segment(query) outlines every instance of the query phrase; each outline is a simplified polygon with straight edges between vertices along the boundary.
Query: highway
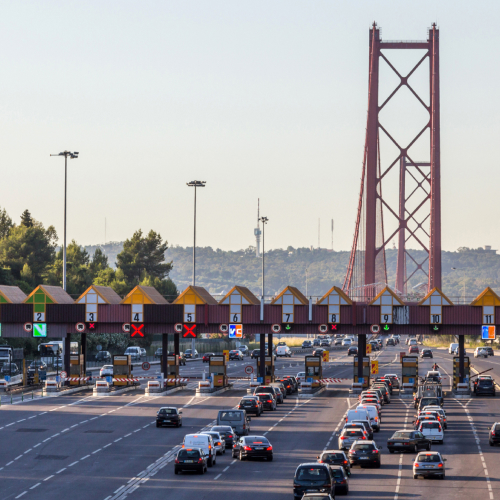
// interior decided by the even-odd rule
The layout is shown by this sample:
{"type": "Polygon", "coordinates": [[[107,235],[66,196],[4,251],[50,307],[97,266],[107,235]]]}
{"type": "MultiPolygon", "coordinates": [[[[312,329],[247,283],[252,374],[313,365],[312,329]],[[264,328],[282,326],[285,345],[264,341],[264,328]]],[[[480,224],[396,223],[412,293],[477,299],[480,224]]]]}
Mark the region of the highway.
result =
{"type": "MultiPolygon", "coordinates": [[[[259,497],[266,499],[291,499],[294,470],[301,463],[311,461],[324,449],[337,449],[336,434],[346,411],[356,400],[346,397],[350,381],[341,381],[315,397],[289,396],[276,412],[267,412],[251,421],[252,434],[265,434],[274,447],[274,461],[235,461],[229,452],[217,458],[217,464],[204,475],[173,475],[173,456],[185,434],[203,430],[212,424],[219,409],[234,407],[246,392],[241,385],[218,396],[195,398],[193,390],[183,390],[168,396],[145,397],[140,390],[120,395],[98,398],[81,393],[55,398],[45,398],[14,405],[2,405],[0,412],[0,438],[2,442],[0,464],[0,499],[57,498],[115,500],[126,498],[157,499],[233,499],[236,493],[241,500],[259,497]],[[174,405],[183,409],[183,428],[158,428],[154,425],[157,408],[164,405],[174,405]]],[[[414,454],[390,454],[385,447],[387,440],[395,430],[410,427],[415,413],[411,400],[401,400],[395,392],[391,403],[383,408],[382,431],[374,437],[383,447],[381,469],[353,469],[348,497],[368,499],[428,498],[433,499],[499,499],[500,464],[496,456],[498,449],[488,446],[488,427],[500,417],[495,398],[458,400],[448,397],[445,403],[449,424],[443,445],[433,445],[448,459],[446,480],[414,480],[411,468],[414,454]]],[[[400,373],[399,354],[406,345],[385,348],[377,354],[380,373],[400,373]]],[[[334,360],[324,371],[324,377],[352,377],[352,361],[342,351],[334,354],[334,360]]],[[[425,372],[436,360],[444,376],[452,371],[452,358],[446,351],[436,350],[434,360],[420,359],[420,373],[425,372]]],[[[278,362],[284,373],[298,373],[303,367],[294,365],[301,357],[278,362]]],[[[500,368],[495,358],[472,362],[481,366],[500,368]]],[[[243,368],[231,366],[236,374],[243,368]]],[[[246,360],[236,365],[247,366],[246,360]]]]}

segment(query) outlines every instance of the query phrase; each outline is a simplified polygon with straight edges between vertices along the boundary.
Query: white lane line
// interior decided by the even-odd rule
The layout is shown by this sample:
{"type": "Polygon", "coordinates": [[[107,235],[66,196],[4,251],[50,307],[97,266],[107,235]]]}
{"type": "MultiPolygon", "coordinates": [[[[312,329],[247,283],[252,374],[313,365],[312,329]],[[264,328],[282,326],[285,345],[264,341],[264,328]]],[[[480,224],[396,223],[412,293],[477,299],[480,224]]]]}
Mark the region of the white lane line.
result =
{"type": "Polygon", "coordinates": [[[223,471],[224,472],[226,472],[229,468],[231,466],[227,466],[223,471]]]}
{"type": "Polygon", "coordinates": [[[62,469],[55,473],[58,474],[64,471],[65,470],[67,469],[65,468],[62,469]]]}
{"type": "Polygon", "coordinates": [[[12,464],[13,462],[14,464],[14,461],[11,461],[5,465],[8,466],[12,464]]]}
{"type": "Polygon", "coordinates": [[[17,499],[21,497],[28,492],[26,491],[25,491],[19,495],[14,498],[17,499]]]}
{"type": "Polygon", "coordinates": [[[54,475],[51,475],[49,476],[42,481],[46,481],[54,477],[54,475]]]}
{"type": "Polygon", "coordinates": [[[30,490],[34,489],[40,485],[41,484],[40,482],[36,484],[31,487],[30,486],[30,490]]]}
{"type": "Polygon", "coordinates": [[[17,460],[21,458],[23,456],[21,455],[17,457],[13,460],[17,460]]]}
{"type": "Polygon", "coordinates": [[[110,443],[104,446],[103,445],[103,449],[108,447],[112,445],[112,443],[110,443]]]}
{"type": "Polygon", "coordinates": [[[133,433],[130,433],[126,435],[123,437],[128,437],[133,433]]]}
{"type": "Polygon", "coordinates": [[[74,462],[67,467],[71,467],[77,464],[79,461],[78,460],[74,462]]]}
{"type": "Polygon", "coordinates": [[[89,457],[91,456],[89,455],[87,455],[83,457],[79,460],[81,461],[84,460],[89,457]]]}
{"type": "Polygon", "coordinates": [[[80,424],[75,424],[70,427],[71,428],[73,428],[79,425],[80,424]]]}
{"type": "Polygon", "coordinates": [[[28,452],[32,451],[32,448],[29,449],[23,453],[25,454],[30,453],[28,452]]]}
{"type": "Polygon", "coordinates": [[[8,424],[4,427],[7,427],[15,424],[15,422],[8,424]]]}
{"type": "Polygon", "coordinates": [[[69,430],[69,428],[67,428],[63,430],[60,432],[63,433],[69,430]]]}
{"type": "Polygon", "coordinates": [[[218,475],[213,479],[216,480],[222,475],[220,474],[218,475]]]}
{"type": "Polygon", "coordinates": [[[231,465],[237,462],[237,460],[233,460],[230,465],[231,465]]]}
{"type": "Polygon", "coordinates": [[[123,439],[121,438],[117,438],[119,439],[114,440],[115,443],[123,439]]]}
{"type": "Polygon", "coordinates": [[[27,420],[25,419],[21,419],[17,421],[17,423],[27,420]]]}
{"type": "Polygon", "coordinates": [[[98,449],[91,453],[94,454],[102,450],[100,447],[99,449],[98,449]]]}

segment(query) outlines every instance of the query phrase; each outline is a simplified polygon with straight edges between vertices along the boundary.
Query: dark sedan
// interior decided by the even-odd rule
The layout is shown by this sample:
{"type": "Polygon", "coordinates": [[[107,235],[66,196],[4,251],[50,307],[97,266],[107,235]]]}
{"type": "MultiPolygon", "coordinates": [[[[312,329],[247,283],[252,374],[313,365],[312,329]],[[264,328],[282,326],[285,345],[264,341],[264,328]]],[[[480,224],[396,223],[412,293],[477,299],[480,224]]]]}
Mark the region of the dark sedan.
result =
{"type": "Polygon", "coordinates": [[[388,441],[387,446],[390,452],[390,453],[408,451],[416,454],[419,450],[431,450],[431,441],[424,436],[420,431],[412,431],[402,430],[400,431],[396,431],[388,441]]]}
{"type": "Polygon", "coordinates": [[[356,346],[350,346],[348,349],[347,354],[350,355],[357,355],[358,353],[358,347],[356,346]]]}
{"type": "Polygon", "coordinates": [[[349,459],[351,466],[357,465],[364,466],[374,466],[379,469],[381,465],[380,452],[376,445],[375,441],[355,441],[352,445],[349,451],[349,459]]]}
{"type": "Polygon", "coordinates": [[[265,458],[269,461],[273,461],[273,447],[266,437],[262,436],[245,436],[238,439],[233,446],[232,454],[233,458],[239,458],[239,460],[244,460],[250,458],[265,458]]]}
{"type": "Polygon", "coordinates": [[[317,458],[319,463],[325,463],[329,465],[342,466],[346,472],[347,475],[351,475],[350,463],[347,457],[345,452],[342,450],[326,450],[321,453],[317,458]]]}
{"type": "Polygon", "coordinates": [[[325,350],[326,349],[319,348],[315,348],[317,349],[313,350],[312,355],[315,356],[322,357],[325,350]]]}
{"type": "Polygon", "coordinates": [[[157,412],[156,423],[156,427],[169,426],[182,427],[182,411],[174,407],[163,407],[157,412]]]}
{"type": "Polygon", "coordinates": [[[254,359],[259,357],[260,355],[260,350],[258,349],[254,349],[251,353],[251,359],[254,359]]]}
{"type": "Polygon", "coordinates": [[[263,406],[264,411],[265,410],[270,410],[272,411],[276,409],[276,403],[274,394],[264,393],[258,393],[260,394],[255,394],[260,400],[263,406]]]}
{"type": "Polygon", "coordinates": [[[433,354],[431,349],[423,349],[421,353],[420,352],[420,357],[423,358],[433,358],[433,354]]]}
{"type": "Polygon", "coordinates": [[[246,414],[254,414],[259,417],[263,412],[263,406],[260,400],[257,396],[244,396],[241,400],[237,408],[246,410],[246,414]]]}
{"type": "Polygon", "coordinates": [[[292,394],[292,393],[294,390],[293,386],[291,381],[290,381],[285,378],[281,378],[283,379],[277,379],[277,381],[282,383],[287,393],[288,394],[292,394]]]}
{"type": "Polygon", "coordinates": [[[333,479],[335,483],[335,493],[339,492],[339,493],[347,495],[349,491],[349,481],[348,476],[345,470],[342,466],[330,466],[330,471],[332,475],[333,479]]]}
{"type": "Polygon", "coordinates": [[[495,445],[500,443],[500,423],[496,421],[491,427],[489,431],[489,442],[490,446],[495,446],[495,445]]]}
{"type": "Polygon", "coordinates": [[[494,352],[492,348],[493,347],[485,347],[483,349],[487,350],[488,356],[494,356],[494,352]]]}
{"type": "Polygon", "coordinates": [[[317,491],[323,493],[330,493],[334,498],[335,488],[335,484],[329,466],[325,464],[311,463],[302,463],[296,470],[293,483],[294,500],[301,500],[305,492],[317,491]]]}
{"type": "Polygon", "coordinates": [[[477,381],[474,384],[474,393],[477,395],[488,395],[495,396],[496,391],[495,390],[495,385],[493,380],[489,377],[479,377],[477,381]]]}
{"type": "Polygon", "coordinates": [[[180,449],[176,457],[174,464],[174,473],[177,474],[184,471],[195,471],[202,474],[208,471],[208,456],[200,449],[180,449]]]}
{"type": "Polygon", "coordinates": [[[236,440],[236,435],[234,429],[230,426],[213,426],[210,430],[214,432],[218,432],[225,441],[226,449],[231,449],[235,440],[236,440]]]}

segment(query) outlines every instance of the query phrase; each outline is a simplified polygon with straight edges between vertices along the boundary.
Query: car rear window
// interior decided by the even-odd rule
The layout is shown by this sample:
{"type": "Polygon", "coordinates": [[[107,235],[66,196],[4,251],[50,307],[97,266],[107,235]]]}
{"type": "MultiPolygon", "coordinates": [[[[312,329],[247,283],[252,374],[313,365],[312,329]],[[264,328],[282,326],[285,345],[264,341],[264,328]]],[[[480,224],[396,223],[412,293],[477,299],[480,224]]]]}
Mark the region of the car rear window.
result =
{"type": "Polygon", "coordinates": [[[354,436],[363,436],[363,434],[364,434],[362,430],[351,430],[347,429],[345,430],[344,431],[344,435],[347,436],[351,437],[354,436]]]}
{"type": "Polygon", "coordinates": [[[260,437],[252,438],[246,437],[245,440],[245,444],[250,445],[269,445],[269,441],[265,438],[264,437],[260,437]]]}
{"type": "Polygon", "coordinates": [[[441,462],[439,455],[433,454],[420,454],[417,458],[417,462],[428,462],[437,463],[441,462]]]}
{"type": "Polygon", "coordinates": [[[355,450],[370,451],[371,451],[375,449],[375,446],[372,444],[357,444],[353,446],[354,451],[355,450]]]}
{"type": "Polygon", "coordinates": [[[159,413],[163,415],[166,414],[177,414],[177,410],[175,409],[160,409],[159,413]]]}
{"type": "Polygon", "coordinates": [[[179,453],[178,457],[184,459],[197,459],[201,456],[198,450],[191,449],[183,449],[179,451],[179,453]]]}
{"type": "Polygon", "coordinates": [[[489,387],[493,385],[493,381],[491,380],[486,379],[484,380],[479,380],[478,385],[482,386],[489,387]]]}
{"type": "Polygon", "coordinates": [[[411,439],[412,435],[412,433],[410,432],[396,432],[393,436],[393,438],[404,439],[411,439]]]}
{"type": "Polygon", "coordinates": [[[331,471],[333,476],[336,478],[342,478],[344,477],[343,470],[341,469],[332,469],[331,471]]]}
{"type": "Polygon", "coordinates": [[[327,472],[325,468],[318,468],[309,467],[305,468],[298,469],[297,478],[299,480],[309,480],[313,481],[326,480],[327,478],[327,472]]]}
{"type": "Polygon", "coordinates": [[[425,429],[438,429],[440,425],[439,424],[438,422],[423,422],[422,424],[422,428],[425,429]]]}
{"type": "Polygon", "coordinates": [[[242,420],[242,414],[241,412],[231,411],[223,411],[220,415],[220,420],[225,421],[229,421],[242,420]]]}
{"type": "Polygon", "coordinates": [[[344,454],[342,453],[330,453],[326,454],[323,454],[321,458],[321,460],[325,461],[334,460],[344,460],[345,458],[344,454]]]}

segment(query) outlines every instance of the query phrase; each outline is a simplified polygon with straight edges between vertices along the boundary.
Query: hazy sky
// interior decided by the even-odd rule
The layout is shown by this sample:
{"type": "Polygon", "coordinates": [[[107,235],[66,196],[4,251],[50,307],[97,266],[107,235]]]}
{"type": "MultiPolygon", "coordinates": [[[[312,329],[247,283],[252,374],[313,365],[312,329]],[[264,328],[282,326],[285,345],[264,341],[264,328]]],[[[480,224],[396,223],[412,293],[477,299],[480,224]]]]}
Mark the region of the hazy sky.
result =
{"type": "MultiPolygon", "coordinates": [[[[335,249],[350,249],[359,188],[367,110],[368,29],[376,19],[384,39],[424,40],[430,23],[437,21],[441,36],[441,85],[443,249],[454,250],[460,246],[500,245],[500,232],[495,221],[500,208],[498,158],[500,104],[498,63],[500,54],[499,2],[431,1],[217,1],[81,1],[1,1],[0,6],[0,135],[3,173],[0,188],[0,203],[16,221],[25,208],[46,225],[54,224],[62,238],[63,216],[63,159],[48,157],[65,149],[80,151],[80,159],[69,162],[68,238],[83,244],[104,243],[104,221],[107,217],[107,240],[127,239],[137,229],[155,229],[172,244],[192,245],[193,191],[185,183],[196,178],[208,182],[198,197],[198,245],[237,249],[254,244],[257,198],[261,198],[261,214],[270,218],[266,235],[266,248],[318,245],[318,217],[321,221],[321,247],[330,246],[330,218],[335,218],[335,249]]],[[[398,130],[403,136],[412,131],[405,121],[398,130]]]]}

